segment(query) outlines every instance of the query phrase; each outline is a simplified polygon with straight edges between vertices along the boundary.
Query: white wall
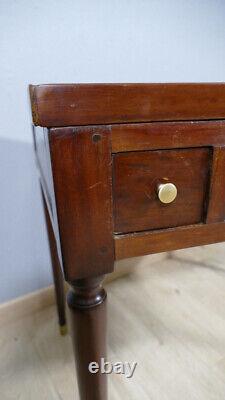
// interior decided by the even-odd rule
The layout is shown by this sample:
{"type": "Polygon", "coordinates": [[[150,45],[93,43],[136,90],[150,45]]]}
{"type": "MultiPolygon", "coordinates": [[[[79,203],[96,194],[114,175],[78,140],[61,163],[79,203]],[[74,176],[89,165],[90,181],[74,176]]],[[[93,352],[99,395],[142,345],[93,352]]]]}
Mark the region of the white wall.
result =
{"type": "Polygon", "coordinates": [[[33,160],[32,141],[27,90],[28,83],[79,82],[114,82],[225,81],[225,0],[219,0],[88,0],[16,0],[0,0],[0,168],[0,185],[1,189],[0,212],[0,251],[1,269],[0,302],[49,284],[51,280],[47,245],[36,172],[33,160]]]}

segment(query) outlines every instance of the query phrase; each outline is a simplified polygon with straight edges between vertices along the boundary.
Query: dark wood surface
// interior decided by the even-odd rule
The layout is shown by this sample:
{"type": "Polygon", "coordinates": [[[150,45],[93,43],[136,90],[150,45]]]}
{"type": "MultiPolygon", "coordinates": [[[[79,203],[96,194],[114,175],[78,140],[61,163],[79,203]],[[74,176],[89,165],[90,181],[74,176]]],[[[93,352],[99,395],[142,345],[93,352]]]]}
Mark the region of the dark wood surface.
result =
{"type": "Polygon", "coordinates": [[[225,241],[225,222],[220,222],[222,223],[201,224],[190,226],[158,230],[147,232],[135,233],[131,234],[115,235],[115,256],[116,260],[163,252],[181,249],[190,247],[199,246],[225,241]]]}
{"type": "Polygon", "coordinates": [[[68,299],[71,317],[71,331],[74,347],[81,400],[107,400],[106,375],[88,373],[88,363],[106,356],[106,295],[101,286],[102,275],[113,271],[114,260],[225,241],[225,128],[225,83],[173,84],[64,84],[30,86],[30,92],[33,123],[49,129],[34,128],[35,146],[42,187],[60,254],[62,248],[62,260],[65,276],[72,286],[68,299]],[[174,182],[178,188],[178,196],[174,203],[162,206],[156,196],[156,185],[160,180],[174,182]],[[114,174],[111,166],[114,159],[114,174]],[[124,234],[114,234],[119,231],[124,234]]]}
{"type": "Polygon", "coordinates": [[[219,147],[215,148],[214,147],[213,166],[212,170],[211,183],[209,193],[209,200],[210,198],[207,216],[207,223],[224,221],[225,217],[225,147],[219,147]]]}
{"type": "Polygon", "coordinates": [[[106,291],[101,287],[102,277],[99,278],[78,280],[73,283],[73,288],[68,295],[68,305],[70,310],[71,328],[73,346],[77,372],[80,400],[107,400],[107,375],[99,372],[95,373],[89,372],[89,364],[93,362],[101,363],[101,358],[107,359],[106,344],[107,323],[106,302],[106,291]]]}
{"type": "Polygon", "coordinates": [[[110,131],[108,127],[79,127],[75,128],[59,128],[51,129],[49,135],[53,177],[59,225],[64,271],[66,279],[71,282],[76,279],[108,273],[113,270],[114,260],[114,250],[112,216],[112,190],[111,185],[112,177],[110,131]]]}
{"type": "Polygon", "coordinates": [[[162,83],[144,84],[132,84],[59,84],[30,86],[30,93],[33,118],[34,124],[47,127],[77,125],[105,124],[133,122],[160,121],[193,120],[199,120],[218,119],[225,118],[225,84],[221,83],[177,83],[166,84],[162,83]]]}
{"type": "Polygon", "coordinates": [[[211,159],[211,152],[210,148],[194,148],[192,149],[164,150],[137,152],[130,152],[115,155],[113,160],[114,170],[113,186],[114,209],[114,232],[132,232],[194,224],[204,221],[205,206],[207,202],[207,192],[210,175],[211,159]],[[172,183],[176,186],[178,193],[176,198],[171,204],[164,204],[160,202],[157,193],[157,185],[168,182],[172,183]]]}
{"type": "Polygon", "coordinates": [[[55,221],[54,197],[54,191],[52,178],[51,167],[50,155],[48,137],[48,129],[40,127],[33,127],[34,148],[35,148],[36,161],[38,165],[38,168],[41,179],[41,185],[43,192],[44,190],[45,199],[53,226],[55,221]]]}
{"type": "Polygon", "coordinates": [[[33,130],[34,146],[37,166],[39,171],[39,178],[42,191],[53,231],[56,242],[58,258],[60,263],[61,269],[63,272],[62,264],[61,247],[58,224],[56,205],[55,199],[54,188],[52,173],[50,153],[49,145],[48,130],[47,128],[37,127],[33,126],[33,130]]]}
{"type": "Polygon", "coordinates": [[[60,332],[62,333],[66,332],[65,325],[66,327],[66,319],[65,302],[64,281],[60,263],[58,254],[56,241],[53,229],[53,225],[51,221],[45,197],[43,190],[41,185],[41,189],[45,218],[47,231],[49,244],[50,253],[52,268],[54,284],[55,289],[56,303],[57,307],[59,324],[61,329],[60,332]]]}
{"type": "Polygon", "coordinates": [[[112,153],[131,151],[152,150],[157,149],[182,148],[208,146],[220,146],[225,145],[225,121],[220,120],[218,121],[202,121],[168,122],[147,123],[135,124],[125,124],[113,125],[111,126],[112,138],[112,153]]]}

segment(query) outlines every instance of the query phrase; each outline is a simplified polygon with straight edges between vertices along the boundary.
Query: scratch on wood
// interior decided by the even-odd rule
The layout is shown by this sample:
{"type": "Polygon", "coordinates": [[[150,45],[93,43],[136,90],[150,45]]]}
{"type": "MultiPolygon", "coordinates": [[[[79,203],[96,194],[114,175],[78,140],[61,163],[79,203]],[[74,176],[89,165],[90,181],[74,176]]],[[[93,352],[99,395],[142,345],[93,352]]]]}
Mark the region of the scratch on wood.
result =
{"type": "Polygon", "coordinates": [[[97,186],[98,186],[103,182],[100,181],[88,187],[88,190],[91,190],[97,186]]]}

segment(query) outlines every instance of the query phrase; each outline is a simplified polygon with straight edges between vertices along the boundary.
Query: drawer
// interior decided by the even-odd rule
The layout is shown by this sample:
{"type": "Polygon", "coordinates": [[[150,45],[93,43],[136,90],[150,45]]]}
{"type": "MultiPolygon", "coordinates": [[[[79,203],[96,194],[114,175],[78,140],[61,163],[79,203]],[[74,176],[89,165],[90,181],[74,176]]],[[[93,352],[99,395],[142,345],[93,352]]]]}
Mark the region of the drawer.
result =
{"type": "Polygon", "coordinates": [[[150,151],[142,151],[122,153],[118,153],[113,156],[113,188],[114,210],[114,232],[121,233],[173,227],[193,224],[204,222],[208,195],[208,190],[210,178],[210,172],[212,160],[212,151],[210,147],[203,147],[199,148],[177,149],[150,151]],[[159,198],[159,189],[168,190],[168,183],[173,183],[172,189],[177,191],[176,199],[169,203],[164,203],[159,198]]]}

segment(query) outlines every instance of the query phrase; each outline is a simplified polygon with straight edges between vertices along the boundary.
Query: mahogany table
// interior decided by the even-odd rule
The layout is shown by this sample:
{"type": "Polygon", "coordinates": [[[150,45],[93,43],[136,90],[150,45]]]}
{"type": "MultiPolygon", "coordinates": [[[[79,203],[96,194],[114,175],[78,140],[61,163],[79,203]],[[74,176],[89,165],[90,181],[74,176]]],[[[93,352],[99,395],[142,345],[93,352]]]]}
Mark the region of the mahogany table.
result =
{"type": "Polygon", "coordinates": [[[34,139],[49,238],[59,314],[59,322],[63,330],[65,319],[62,268],[65,278],[71,286],[67,301],[70,310],[72,335],[81,400],[107,400],[106,374],[90,374],[88,367],[90,362],[106,358],[106,293],[102,286],[103,277],[113,271],[114,261],[130,257],[225,241],[225,83],[202,84],[59,84],[30,86],[30,92],[34,129],[34,139]]]}

